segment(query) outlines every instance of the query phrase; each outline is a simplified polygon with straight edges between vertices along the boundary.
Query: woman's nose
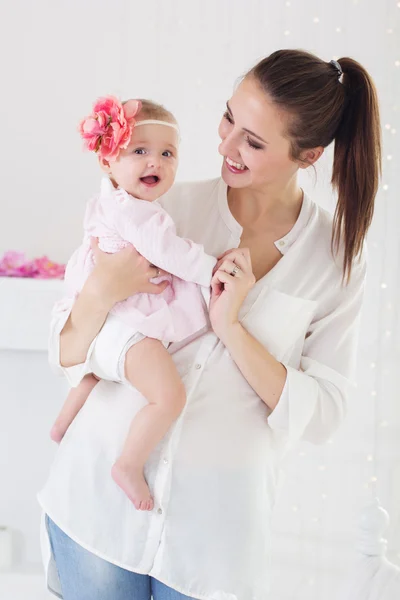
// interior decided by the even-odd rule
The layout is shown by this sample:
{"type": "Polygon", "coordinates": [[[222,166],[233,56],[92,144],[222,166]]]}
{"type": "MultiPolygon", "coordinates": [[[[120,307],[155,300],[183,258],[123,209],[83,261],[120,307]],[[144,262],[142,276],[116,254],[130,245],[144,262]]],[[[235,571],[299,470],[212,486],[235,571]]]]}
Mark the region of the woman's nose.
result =
{"type": "Polygon", "coordinates": [[[233,136],[229,135],[228,134],[221,142],[219,146],[219,153],[223,156],[228,156],[232,158],[235,158],[238,154],[238,152],[237,145],[233,136]]]}

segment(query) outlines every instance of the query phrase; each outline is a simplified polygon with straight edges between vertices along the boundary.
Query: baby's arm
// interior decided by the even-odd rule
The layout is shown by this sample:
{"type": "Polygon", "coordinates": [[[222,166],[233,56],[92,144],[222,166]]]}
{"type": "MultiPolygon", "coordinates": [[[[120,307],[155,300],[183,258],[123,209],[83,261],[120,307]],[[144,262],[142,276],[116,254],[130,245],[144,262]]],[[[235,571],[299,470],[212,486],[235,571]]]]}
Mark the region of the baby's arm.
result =
{"type": "Polygon", "coordinates": [[[58,443],[60,443],[68,428],[83,406],[91,392],[99,380],[93,374],[87,374],[76,388],[71,388],[66,400],[51,430],[50,435],[52,440],[58,443]]]}
{"type": "Polygon", "coordinates": [[[206,254],[202,245],[196,243],[191,240],[183,238],[177,235],[175,224],[167,212],[157,204],[139,200],[131,202],[127,200],[124,204],[117,207],[115,218],[115,228],[120,236],[135,247],[138,252],[154,265],[182,279],[196,283],[209,288],[213,269],[216,263],[215,257],[206,254]]]}

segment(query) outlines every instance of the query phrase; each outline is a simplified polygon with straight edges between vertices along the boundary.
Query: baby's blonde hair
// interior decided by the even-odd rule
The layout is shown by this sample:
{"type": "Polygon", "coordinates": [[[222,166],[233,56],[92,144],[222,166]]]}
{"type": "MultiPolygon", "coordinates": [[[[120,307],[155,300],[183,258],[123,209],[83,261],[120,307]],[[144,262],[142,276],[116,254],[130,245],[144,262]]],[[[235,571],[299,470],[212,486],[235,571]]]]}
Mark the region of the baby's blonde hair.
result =
{"type": "MultiPolygon", "coordinates": [[[[146,99],[139,99],[142,105],[140,112],[137,115],[136,121],[151,119],[165,121],[173,124],[177,124],[177,121],[173,114],[163,106],[150,100],[146,99]]],[[[126,101],[122,103],[125,104],[126,101]]]]}

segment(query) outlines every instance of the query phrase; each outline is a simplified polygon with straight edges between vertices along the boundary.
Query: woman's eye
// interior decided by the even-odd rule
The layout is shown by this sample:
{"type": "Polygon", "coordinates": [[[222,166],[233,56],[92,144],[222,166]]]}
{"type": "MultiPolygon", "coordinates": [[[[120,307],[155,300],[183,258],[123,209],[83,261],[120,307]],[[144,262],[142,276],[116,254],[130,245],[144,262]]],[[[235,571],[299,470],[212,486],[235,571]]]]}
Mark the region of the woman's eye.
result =
{"type": "Polygon", "coordinates": [[[162,156],[168,157],[172,157],[173,156],[172,152],[168,151],[164,151],[162,154],[162,156]]]}
{"type": "Polygon", "coordinates": [[[226,110],[223,116],[229,123],[233,124],[233,120],[229,112],[227,111],[226,110]]]}
{"type": "Polygon", "coordinates": [[[134,150],[134,153],[140,155],[145,154],[145,152],[146,152],[144,148],[138,148],[134,150]]]}
{"type": "Polygon", "coordinates": [[[263,149],[263,146],[260,145],[254,142],[248,137],[246,137],[246,141],[247,143],[252,149],[259,150],[263,149]]]}

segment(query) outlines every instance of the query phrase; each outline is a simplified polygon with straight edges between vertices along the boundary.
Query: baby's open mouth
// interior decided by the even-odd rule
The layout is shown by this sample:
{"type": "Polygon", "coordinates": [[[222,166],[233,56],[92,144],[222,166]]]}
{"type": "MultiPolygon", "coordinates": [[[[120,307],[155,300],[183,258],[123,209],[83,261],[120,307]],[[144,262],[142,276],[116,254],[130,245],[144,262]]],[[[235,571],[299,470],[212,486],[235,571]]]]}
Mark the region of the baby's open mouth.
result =
{"type": "Polygon", "coordinates": [[[147,186],[153,187],[159,183],[160,179],[158,176],[154,175],[150,175],[150,176],[141,177],[140,180],[141,182],[147,186]]]}

